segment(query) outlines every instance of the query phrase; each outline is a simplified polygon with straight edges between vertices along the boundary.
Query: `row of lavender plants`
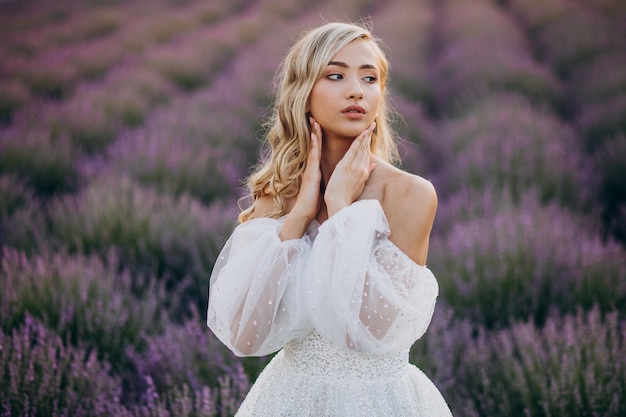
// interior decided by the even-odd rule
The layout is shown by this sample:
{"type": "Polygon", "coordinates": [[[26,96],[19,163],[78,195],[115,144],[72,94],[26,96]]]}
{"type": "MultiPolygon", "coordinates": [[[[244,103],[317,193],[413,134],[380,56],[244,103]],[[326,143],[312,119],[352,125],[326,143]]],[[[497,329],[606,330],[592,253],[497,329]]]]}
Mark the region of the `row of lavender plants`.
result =
{"type": "Polygon", "coordinates": [[[5,415],[231,416],[268,358],[241,360],[227,351],[203,324],[208,279],[217,252],[234,225],[241,179],[258,154],[259,122],[271,100],[272,76],[284,52],[301,30],[328,20],[366,19],[387,45],[392,64],[391,94],[400,116],[396,119],[404,168],[432,180],[440,192],[440,207],[433,234],[429,264],[441,282],[440,302],[428,334],[414,346],[410,359],[435,379],[457,416],[618,416],[626,413],[626,363],[620,353],[626,346],[625,247],[610,237],[619,235],[615,215],[608,220],[606,207],[619,199],[622,137],[607,133],[598,148],[586,145],[598,129],[585,128],[587,106],[600,106],[623,90],[623,73],[610,63],[619,23],[601,12],[619,8],[619,1],[603,0],[601,6],[562,1],[420,0],[322,2],[277,0],[153,2],[82,2],[66,1],[7,7],[0,19],[9,29],[0,48],[3,63],[0,80],[0,114],[0,262],[0,357],[0,412],[5,415]],[[588,22],[602,22],[604,35],[594,38],[577,33],[588,22]],[[565,20],[590,9],[594,19],[565,20]],[[41,90],[34,78],[57,87],[41,90]],[[566,45],[558,39],[570,33],[575,41],[566,45]],[[605,68],[612,68],[611,77],[599,77],[605,68]]]}
{"type": "MultiPolygon", "coordinates": [[[[442,300],[429,334],[413,348],[412,359],[434,376],[457,414],[471,416],[511,416],[620,415],[626,411],[626,365],[618,353],[625,344],[624,315],[626,308],[626,250],[606,232],[601,217],[605,196],[598,195],[598,185],[606,180],[596,170],[596,160],[583,147],[586,134],[572,109],[572,80],[547,54],[540,53],[542,47],[521,14],[522,5],[539,13],[557,13],[551,2],[514,1],[506,2],[450,0],[436,3],[428,79],[432,87],[427,112],[433,123],[425,125],[419,156],[410,162],[427,174],[440,191],[440,208],[433,235],[429,263],[439,277],[442,300]]],[[[573,34],[564,42],[553,42],[554,54],[582,53],[588,39],[578,33],[582,28],[573,23],[562,35],[573,34]]],[[[620,29],[609,23],[603,31],[614,37],[620,29]]],[[[562,65],[570,70],[575,64],[574,59],[562,65]]],[[[541,22],[547,31],[552,22],[548,19],[541,22]]],[[[602,44],[588,48],[599,54],[602,44]]]]}
{"type": "Polygon", "coordinates": [[[59,3],[42,1],[38,5],[20,9],[19,5],[6,5],[7,13],[0,17],[3,26],[7,29],[2,36],[4,41],[0,49],[3,78],[1,83],[0,120],[10,121],[14,113],[32,100],[41,96],[57,100],[73,95],[81,81],[100,79],[121,62],[134,60],[144,50],[224,18],[246,6],[245,0],[227,2],[193,3],[182,9],[162,1],[157,3],[144,1],[127,4],[119,2],[108,7],[68,1],[59,3]]]}
{"type": "Polygon", "coordinates": [[[511,10],[522,20],[534,42],[537,52],[564,80],[568,99],[567,116],[579,133],[579,144],[592,160],[593,167],[599,174],[596,196],[602,203],[600,215],[605,227],[604,233],[626,242],[626,194],[622,183],[625,172],[622,155],[626,147],[626,72],[623,64],[626,59],[624,33],[623,8],[618,2],[607,2],[612,8],[601,2],[597,4],[582,2],[576,3],[558,0],[550,0],[545,8],[538,8],[528,1],[512,1],[511,10]]]}
{"type": "MultiPolygon", "coordinates": [[[[290,40],[302,27],[314,25],[319,17],[309,3],[251,1],[227,19],[215,19],[207,27],[182,32],[164,43],[146,44],[133,59],[121,62],[98,80],[77,81],[69,93],[17,108],[3,130],[0,156],[2,201],[3,286],[13,290],[3,293],[0,408],[5,415],[232,415],[249,388],[249,375],[255,375],[266,360],[237,361],[204,326],[208,278],[217,250],[234,225],[238,182],[257,151],[258,119],[268,102],[273,72],[290,40]],[[266,64],[258,65],[258,48],[265,51],[266,64]],[[260,37],[272,27],[281,38],[260,37]]],[[[339,15],[366,15],[369,2],[355,2],[328,9],[339,15]]],[[[191,17],[200,6],[189,1],[181,13],[191,17]]]]}

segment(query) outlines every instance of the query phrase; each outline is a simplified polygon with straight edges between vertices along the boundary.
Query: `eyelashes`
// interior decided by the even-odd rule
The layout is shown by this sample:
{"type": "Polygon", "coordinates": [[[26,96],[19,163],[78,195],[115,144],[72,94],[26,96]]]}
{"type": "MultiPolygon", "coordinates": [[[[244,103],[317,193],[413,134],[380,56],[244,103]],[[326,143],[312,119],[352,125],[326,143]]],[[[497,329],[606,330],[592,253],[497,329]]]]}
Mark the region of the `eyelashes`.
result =
{"type": "MultiPolygon", "coordinates": [[[[334,81],[338,81],[344,79],[344,75],[337,73],[333,73],[335,74],[330,74],[326,76],[329,79],[334,81]]],[[[367,76],[362,78],[368,83],[372,84],[377,82],[377,77],[373,76],[367,76]]]]}

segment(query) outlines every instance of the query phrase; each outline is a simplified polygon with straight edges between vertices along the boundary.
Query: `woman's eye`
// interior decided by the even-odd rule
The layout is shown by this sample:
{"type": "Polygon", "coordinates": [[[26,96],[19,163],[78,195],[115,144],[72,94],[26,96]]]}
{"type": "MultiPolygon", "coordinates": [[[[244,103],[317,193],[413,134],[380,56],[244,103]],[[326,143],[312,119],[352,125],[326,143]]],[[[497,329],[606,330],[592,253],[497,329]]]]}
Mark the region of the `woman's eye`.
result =
{"type": "Polygon", "coordinates": [[[327,77],[332,80],[339,80],[343,79],[343,76],[340,74],[331,74],[327,76],[327,77]]]}
{"type": "Polygon", "coordinates": [[[378,79],[374,76],[368,76],[364,77],[365,81],[369,83],[375,83],[377,80],[378,79]]]}

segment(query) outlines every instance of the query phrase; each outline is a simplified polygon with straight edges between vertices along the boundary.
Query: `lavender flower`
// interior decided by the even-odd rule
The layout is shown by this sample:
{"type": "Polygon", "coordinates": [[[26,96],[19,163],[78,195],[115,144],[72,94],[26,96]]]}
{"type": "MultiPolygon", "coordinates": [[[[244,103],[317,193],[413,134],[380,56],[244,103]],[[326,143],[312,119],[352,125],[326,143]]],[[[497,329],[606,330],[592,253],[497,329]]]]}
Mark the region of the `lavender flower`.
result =
{"type": "Polygon", "coordinates": [[[577,103],[576,110],[579,111],[591,104],[597,104],[617,97],[626,93],[626,69],[622,64],[626,59],[626,51],[620,51],[620,52],[601,55],[588,64],[575,70],[568,85],[574,96],[577,103]]]}
{"type": "Polygon", "coordinates": [[[535,37],[542,54],[559,75],[566,77],[570,75],[572,70],[592,61],[597,56],[608,53],[623,50],[624,43],[611,21],[604,16],[579,4],[562,0],[549,0],[538,7],[536,3],[528,0],[513,0],[510,5],[514,12],[526,21],[535,37]]]}
{"type": "Polygon", "coordinates": [[[88,41],[97,38],[111,35],[114,32],[124,23],[124,16],[120,11],[112,9],[89,10],[85,13],[77,14],[57,27],[54,33],[54,39],[57,45],[62,45],[71,43],[88,41]]]}
{"type": "Polygon", "coordinates": [[[556,200],[572,207],[582,207],[588,204],[597,179],[590,168],[592,164],[580,153],[575,151],[577,139],[571,128],[561,122],[549,112],[537,110],[526,101],[515,96],[497,95],[482,101],[461,117],[443,124],[437,135],[439,151],[446,158],[445,167],[440,174],[442,187],[449,194],[463,187],[482,189],[491,185],[498,189],[507,189],[515,199],[527,189],[536,187],[540,191],[542,200],[556,200]]]}
{"type": "Polygon", "coordinates": [[[72,252],[105,255],[112,249],[120,253],[122,265],[136,270],[154,274],[168,282],[171,288],[186,288],[187,299],[180,302],[184,309],[190,300],[200,305],[205,303],[208,280],[213,263],[224,240],[232,229],[236,215],[233,205],[228,206],[218,203],[208,208],[186,194],[178,198],[159,194],[153,190],[140,187],[128,179],[111,177],[97,180],[78,196],[71,196],[59,200],[50,208],[50,242],[58,248],[66,247],[72,252]]]}
{"type": "MultiPolygon", "coordinates": [[[[137,371],[138,380],[134,383],[144,387],[146,399],[167,396],[189,398],[195,398],[190,393],[200,394],[208,390],[214,394],[211,400],[212,407],[223,412],[234,413],[251,386],[244,371],[241,360],[237,358],[218,341],[212,333],[207,332],[204,320],[196,313],[181,326],[177,325],[169,325],[162,335],[145,337],[146,348],[140,351],[130,348],[128,354],[134,367],[137,371]]],[[[192,406],[188,403],[187,408],[192,406]]]]}
{"type": "Polygon", "coordinates": [[[41,195],[49,195],[74,189],[78,182],[76,165],[77,153],[67,139],[62,137],[54,140],[49,132],[44,129],[36,129],[23,125],[18,125],[12,128],[8,128],[0,132],[0,173],[11,173],[21,178],[41,195]]]}
{"type": "Polygon", "coordinates": [[[173,42],[157,49],[148,51],[145,58],[145,65],[154,70],[186,91],[191,91],[206,83],[213,73],[223,65],[233,53],[233,39],[229,37],[219,37],[220,31],[219,30],[211,30],[199,33],[194,33],[193,39],[182,39],[177,42],[173,42]]]}
{"type": "Polygon", "coordinates": [[[218,148],[192,137],[170,136],[162,130],[149,129],[122,136],[110,151],[112,162],[120,172],[128,173],[141,183],[150,186],[154,186],[163,192],[178,196],[184,193],[188,193],[209,204],[220,196],[229,196],[239,185],[240,178],[244,177],[243,159],[236,149],[218,148]]]}
{"type": "Polygon", "coordinates": [[[612,30],[612,26],[609,21],[602,16],[590,12],[581,8],[572,7],[570,12],[555,20],[540,33],[540,45],[549,63],[563,76],[568,76],[573,68],[579,67],[591,61],[601,54],[621,51],[626,45],[619,35],[617,31],[612,30]]]}
{"type": "Polygon", "coordinates": [[[0,176],[0,224],[8,220],[11,215],[18,210],[26,206],[30,206],[35,204],[35,199],[34,192],[18,177],[12,174],[4,174],[0,176]]]}
{"type": "Polygon", "coordinates": [[[479,331],[477,338],[469,340],[459,358],[456,385],[447,392],[447,397],[462,415],[474,416],[487,415],[525,416],[530,415],[553,416],[578,416],[597,415],[617,417],[626,413],[626,364],[623,353],[626,341],[626,327],[614,311],[603,316],[597,308],[587,313],[579,312],[574,315],[562,317],[552,314],[541,329],[531,323],[517,322],[509,329],[496,332],[479,331]]]}
{"type": "Polygon", "coordinates": [[[626,257],[623,247],[613,241],[603,242],[597,227],[592,227],[580,217],[571,214],[556,205],[542,206],[530,194],[517,205],[502,205],[503,196],[494,196],[494,209],[483,209],[483,216],[456,223],[447,234],[433,236],[429,260],[430,267],[438,274],[443,299],[452,306],[459,317],[466,317],[489,327],[505,325],[516,319],[531,319],[539,324],[543,323],[551,310],[567,313],[581,307],[588,309],[597,304],[604,312],[615,308],[623,312],[626,308],[626,288],[622,284],[626,278],[626,267],[623,262],[626,257]]]}
{"type": "Polygon", "coordinates": [[[30,316],[26,316],[24,325],[15,329],[9,334],[0,331],[0,407],[5,415],[33,415],[62,416],[66,415],[85,416],[107,416],[116,415],[124,409],[120,404],[121,387],[119,379],[110,375],[110,366],[105,362],[98,360],[94,351],[90,352],[83,348],[68,347],[64,346],[62,339],[30,316]]]}
{"type": "Polygon", "coordinates": [[[110,73],[107,78],[98,83],[82,86],[71,99],[55,107],[47,108],[44,115],[44,120],[55,136],[68,136],[74,144],[90,153],[98,152],[110,144],[124,126],[135,126],[142,123],[149,110],[167,101],[172,90],[171,86],[157,75],[148,71],[140,72],[138,68],[121,68],[110,73]]]}
{"type": "Polygon", "coordinates": [[[7,332],[20,326],[27,317],[35,317],[65,340],[77,345],[87,344],[101,356],[108,357],[117,369],[125,364],[124,351],[130,346],[142,345],[141,335],[156,333],[160,330],[165,312],[172,304],[165,295],[164,286],[156,284],[155,280],[133,276],[127,271],[118,272],[119,263],[112,254],[107,260],[108,266],[95,257],[70,256],[62,254],[29,258],[20,252],[4,249],[1,260],[0,283],[5,290],[0,295],[0,325],[7,332]]]}
{"type": "Polygon", "coordinates": [[[585,148],[589,151],[593,151],[602,145],[606,141],[619,134],[626,134],[626,96],[617,96],[611,99],[586,106],[579,115],[577,122],[577,126],[580,130],[584,139],[585,148]]]}
{"type": "Polygon", "coordinates": [[[32,94],[59,100],[69,96],[73,91],[77,78],[77,73],[75,68],[71,62],[62,54],[50,54],[36,60],[22,61],[20,66],[16,70],[20,81],[29,87],[32,94]],[[45,71],[40,70],[43,67],[45,71]]]}
{"type": "Polygon", "coordinates": [[[626,190],[624,186],[624,180],[626,173],[626,167],[623,161],[623,156],[626,151],[626,135],[622,134],[606,142],[596,153],[594,157],[595,167],[599,170],[601,179],[599,190],[599,196],[603,204],[603,219],[608,231],[622,242],[626,242],[626,190]]]}
{"type": "Polygon", "coordinates": [[[30,92],[23,84],[16,80],[11,82],[4,81],[0,81],[0,123],[7,124],[12,121],[14,113],[24,106],[30,97],[30,92]]]}
{"type": "Polygon", "coordinates": [[[432,100],[432,86],[430,82],[428,68],[430,47],[429,42],[435,19],[433,7],[425,2],[403,1],[388,4],[377,13],[375,19],[375,33],[389,45],[394,45],[387,52],[389,59],[393,66],[390,84],[391,89],[395,92],[413,100],[419,100],[428,106],[432,100]],[[402,16],[401,20],[397,16],[402,16]]]}
{"type": "Polygon", "coordinates": [[[442,11],[442,27],[439,32],[444,49],[438,52],[432,70],[436,97],[440,108],[449,113],[465,108],[481,97],[494,91],[515,91],[523,94],[537,102],[556,103],[560,94],[560,86],[548,70],[533,60],[529,47],[522,33],[510,16],[488,2],[472,3],[454,1],[446,4],[442,11]]]}
{"type": "Polygon", "coordinates": [[[300,30],[330,20],[358,20],[369,14],[374,32],[388,44],[392,70],[389,90],[402,117],[394,122],[400,133],[404,168],[434,181],[441,202],[432,235],[429,265],[439,278],[442,293],[429,332],[412,348],[411,359],[431,376],[459,416],[563,416],[624,414],[624,312],[626,308],[624,250],[612,237],[626,237],[626,205],[622,190],[624,72],[620,66],[624,47],[616,0],[592,4],[562,0],[513,0],[505,2],[449,0],[442,3],[400,0],[379,4],[370,0],[326,2],[322,16],[311,1],[264,0],[158,1],[98,6],[54,2],[0,5],[0,182],[0,390],[0,415],[224,416],[232,415],[266,360],[234,358],[207,329],[196,311],[204,311],[208,278],[217,252],[234,225],[240,178],[257,158],[265,109],[271,105],[274,70],[300,30]]]}

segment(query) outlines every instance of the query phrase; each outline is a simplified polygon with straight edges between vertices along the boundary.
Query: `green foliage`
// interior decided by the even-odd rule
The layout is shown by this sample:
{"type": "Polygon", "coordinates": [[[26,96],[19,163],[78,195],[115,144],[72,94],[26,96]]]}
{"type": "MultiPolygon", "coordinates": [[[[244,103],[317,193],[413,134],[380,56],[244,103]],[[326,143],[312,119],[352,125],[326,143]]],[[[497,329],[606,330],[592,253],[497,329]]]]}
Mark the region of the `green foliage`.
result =
{"type": "Polygon", "coordinates": [[[174,84],[186,91],[195,90],[207,82],[214,72],[227,62],[234,52],[233,38],[220,36],[220,32],[209,32],[196,36],[193,42],[188,41],[183,44],[172,43],[156,50],[150,51],[147,55],[145,65],[163,76],[174,84]]]}
{"type": "Polygon", "coordinates": [[[0,123],[10,123],[15,112],[25,105],[29,98],[29,90],[16,80],[12,82],[0,82],[0,123]]]}
{"type": "Polygon", "coordinates": [[[626,364],[623,353],[626,346],[624,323],[619,321],[615,312],[602,317],[598,310],[562,317],[552,316],[541,329],[530,323],[515,323],[511,328],[492,334],[481,331],[476,339],[468,340],[462,358],[463,366],[457,374],[457,384],[450,391],[450,399],[458,404],[461,415],[476,416],[500,416],[521,417],[530,416],[551,417],[564,416],[579,417],[595,415],[617,417],[626,414],[626,364]]]}
{"type": "Polygon", "coordinates": [[[105,267],[101,260],[94,257],[70,256],[61,254],[28,258],[18,251],[5,250],[1,258],[0,284],[5,290],[0,295],[0,327],[7,333],[23,324],[26,317],[35,317],[48,328],[53,330],[64,340],[75,346],[85,345],[96,351],[100,357],[106,357],[118,370],[128,364],[124,353],[129,346],[141,347],[142,335],[159,332],[169,304],[163,288],[150,279],[131,276],[126,270],[121,272],[116,268],[117,262],[113,256],[107,260],[109,267],[105,267]]]}
{"type": "Polygon", "coordinates": [[[220,198],[229,196],[238,185],[244,170],[241,155],[233,149],[214,146],[190,135],[186,135],[162,132],[155,132],[150,129],[136,134],[113,147],[111,153],[119,172],[128,174],[140,184],[153,187],[164,193],[177,196],[188,193],[206,204],[210,204],[220,198]]]}
{"type": "Polygon", "coordinates": [[[60,107],[55,108],[50,111],[47,116],[47,123],[51,136],[55,138],[68,138],[73,146],[88,153],[94,153],[103,149],[114,139],[115,135],[119,129],[119,124],[106,115],[101,108],[94,107],[89,99],[86,106],[84,102],[73,101],[66,102],[60,107]]]}
{"type": "Polygon", "coordinates": [[[231,229],[235,213],[230,209],[217,204],[208,209],[193,199],[184,195],[179,198],[159,194],[151,190],[140,187],[127,179],[105,178],[94,182],[79,195],[62,198],[50,208],[50,241],[55,247],[66,248],[73,253],[97,254],[105,258],[111,249],[118,252],[123,267],[156,275],[167,281],[168,288],[187,288],[185,295],[178,301],[184,310],[190,300],[200,306],[205,304],[210,272],[222,242],[231,229]]]}
{"type": "Polygon", "coordinates": [[[626,62],[626,51],[620,51],[598,56],[597,58],[588,64],[576,70],[572,75],[570,85],[572,91],[575,97],[578,110],[582,110],[590,105],[613,99],[626,94],[626,67],[621,63],[626,62]]]}
{"type": "MultiPolygon", "coordinates": [[[[541,207],[529,197],[519,205],[497,210],[485,210],[484,216],[458,223],[444,236],[433,236],[429,264],[438,274],[443,299],[452,306],[458,317],[466,317],[489,328],[503,326],[517,319],[531,319],[540,326],[552,309],[566,314],[578,308],[589,309],[598,304],[603,312],[615,309],[626,313],[626,290],[622,284],[626,278],[626,267],[622,261],[626,256],[623,248],[613,241],[602,242],[596,228],[591,228],[580,219],[555,206],[541,207]]],[[[497,195],[492,199],[497,200],[505,197],[497,195]]]]}
{"type": "Polygon", "coordinates": [[[83,14],[78,18],[72,20],[61,27],[54,35],[55,41],[60,45],[69,43],[84,42],[101,37],[108,36],[115,32],[124,22],[123,14],[119,11],[112,9],[95,9],[83,14]]]}
{"type": "Polygon", "coordinates": [[[74,90],[77,79],[77,72],[73,64],[61,57],[51,57],[47,61],[31,63],[23,66],[19,71],[18,76],[20,81],[29,88],[33,95],[58,100],[68,97],[74,90]],[[46,71],[41,71],[43,66],[46,71]]]}
{"type": "Polygon", "coordinates": [[[166,401],[162,402],[170,409],[177,403],[176,398],[185,398],[189,401],[200,396],[205,396],[208,389],[213,395],[211,406],[227,413],[234,413],[250,388],[250,382],[239,358],[235,357],[212,333],[206,331],[205,319],[194,311],[190,320],[182,325],[169,325],[162,334],[145,338],[146,347],[140,351],[130,349],[128,353],[134,369],[141,375],[147,376],[145,383],[145,390],[154,390],[166,401]]]}
{"type": "Polygon", "coordinates": [[[489,96],[446,124],[441,130],[438,146],[456,161],[445,169],[446,188],[449,193],[466,187],[482,190],[491,187],[507,191],[516,201],[527,189],[537,188],[543,201],[557,201],[569,207],[584,207],[589,201],[591,192],[588,180],[590,164],[577,153],[572,151],[577,139],[572,129],[558,119],[549,111],[536,108],[524,97],[505,94],[489,96]]]}
{"type": "Polygon", "coordinates": [[[8,133],[0,143],[0,173],[11,173],[22,179],[39,194],[47,196],[72,190],[76,187],[78,180],[78,173],[76,167],[77,153],[66,138],[52,139],[50,133],[44,130],[35,130],[28,128],[22,128],[8,133]]]}
{"type": "Polygon", "coordinates": [[[620,416],[625,414],[624,316],[626,312],[624,249],[611,236],[626,240],[626,198],[624,194],[624,45],[617,16],[625,8],[620,0],[599,0],[592,5],[566,0],[449,0],[444,2],[397,0],[383,4],[370,0],[327,2],[321,17],[316,1],[162,0],[137,3],[114,0],[90,0],[86,2],[10,2],[0,6],[0,77],[0,414],[11,416],[231,416],[268,358],[235,358],[208,330],[198,312],[205,311],[208,280],[217,252],[234,225],[236,195],[247,163],[256,162],[261,134],[258,121],[272,101],[272,78],[282,56],[301,30],[325,20],[354,20],[370,15],[373,32],[385,41],[391,64],[390,92],[404,120],[398,123],[406,144],[404,166],[432,180],[441,196],[428,261],[439,280],[442,295],[428,333],[412,349],[411,358],[442,390],[457,416],[620,416]]]}
{"type": "Polygon", "coordinates": [[[617,96],[612,99],[589,105],[582,111],[578,121],[578,126],[581,132],[584,146],[588,151],[593,152],[611,138],[620,134],[626,134],[626,96],[617,96]]]}
{"type": "Polygon", "coordinates": [[[98,360],[94,351],[90,352],[83,347],[66,347],[60,337],[32,318],[27,316],[24,325],[12,330],[8,335],[0,330],[0,406],[6,416],[18,416],[29,415],[57,417],[68,415],[84,417],[91,416],[95,417],[117,415],[123,410],[120,404],[120,379],[109,375],[110,367],[107,363],[98,360]]]}
{"type": "Polygon", "coordinates": [[[18,210],[26,206],[33,204],[35,199],[33,191],[18,177],[12,174],[4,174],[0,176],[0,224],[18,210]]]}

